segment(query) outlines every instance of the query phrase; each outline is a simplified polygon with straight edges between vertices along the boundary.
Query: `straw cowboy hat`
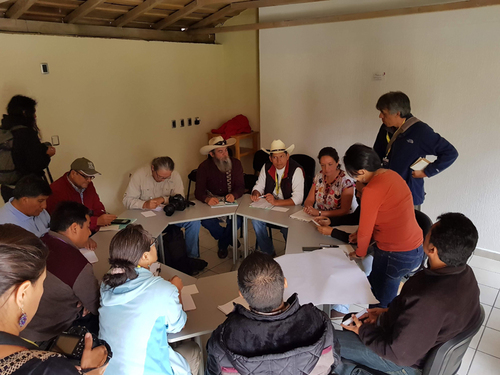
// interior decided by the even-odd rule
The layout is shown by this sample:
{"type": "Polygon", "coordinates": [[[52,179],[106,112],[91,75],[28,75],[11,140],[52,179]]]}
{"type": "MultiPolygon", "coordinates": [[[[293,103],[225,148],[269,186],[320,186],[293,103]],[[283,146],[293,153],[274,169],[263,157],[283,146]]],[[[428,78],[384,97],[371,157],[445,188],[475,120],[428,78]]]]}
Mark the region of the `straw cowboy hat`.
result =
{"type": "Polygon", "coordinates": [[[262,150],[269,154],[286,152],[289,154],[294,151],[295,145],[293,144],[287,148],[286,147],[284,143],[280,140],[274,140],[272,141],[270,149],[266,149],[262,148],[262,150]]]}
{"type": "Polygon", "coordinates": [[[218,136],[211,138],[208,143],[208,145],[204,146],[200,149],[200,153],[203,155],[207,155],[213,150],[217,148],[224,147],[228,147],[233,145],[237,142],[235,138],[229,138],[226,140],[221,136],[218,136]]]}

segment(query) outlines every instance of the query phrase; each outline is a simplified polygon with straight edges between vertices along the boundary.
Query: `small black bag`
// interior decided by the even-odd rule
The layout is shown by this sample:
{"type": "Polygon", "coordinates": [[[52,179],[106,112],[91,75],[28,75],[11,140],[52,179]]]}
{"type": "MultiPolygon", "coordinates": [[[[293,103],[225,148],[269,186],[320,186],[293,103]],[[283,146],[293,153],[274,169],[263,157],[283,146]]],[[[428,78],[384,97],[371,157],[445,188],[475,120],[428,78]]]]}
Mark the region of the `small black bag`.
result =
{"type": "Polygon", "coordinates": [[[163,240],[165,264],[177,270],[190,275],[195,275],[209,264],[205,261],[200,259],[192,259],[187,256],[187,249],[184,236],[180,228],[175,225],[168,225],[163,234],[163,240]]]}

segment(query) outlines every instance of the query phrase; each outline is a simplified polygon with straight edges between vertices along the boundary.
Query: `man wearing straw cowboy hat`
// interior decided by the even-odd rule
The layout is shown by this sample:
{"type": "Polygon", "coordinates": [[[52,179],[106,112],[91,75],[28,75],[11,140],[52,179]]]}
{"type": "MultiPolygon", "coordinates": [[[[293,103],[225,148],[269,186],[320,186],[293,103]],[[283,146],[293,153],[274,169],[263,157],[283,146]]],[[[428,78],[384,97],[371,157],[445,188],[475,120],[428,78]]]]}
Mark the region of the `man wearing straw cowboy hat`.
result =
{"type": "MultiPolygon", "coordinates": [[[[211,206],[218,204],[220,196],[227,202],[231,203],[243,195],[244,191],[244,179],[243,170],[241,162],[237,159],[229,157],[227,148],[237,143],[233,137],[226,140],[220,135],[209,140],[209,144],[200,149],[200,154],[209,156],[205,161],[200,164],[197,170],[195,198],[211,206]]],[[[228,247],[232,239],[232,227],[230,218],[228,221],[226,227],[222,227],[217,218],[208,219],[202,220],[201,223],[211,234],[218,242],[218,254],[219,258],[226,258],[228,253],[228,247]]],[[[241,217],[238,221],[238,229],[241,225],[241,217]]]]}
{"type": "MultiPolygon", "coordinates": [[[[304,173],[302,167],[296,162],[289,157],[295,146],[292,145],[287,148],[281,140],[274,140],[271,144],[270,149],[261,149],[270,155],[270,161],[263,166],[256,184],[253,189],[251,198],[253,202],[261,199],[265,199],[271,204],[275,206],[288,206],[299,205],[303,202],[304,188],[304,173]]],[[[258,244],[263,252],[271,255],[275,255],[274,247],[271,239],[268,235],[267,230],[266,223],[258,220],[252,220],[258,244]]],[[[287,228],[280,228],[286,242],[287,233],[287,228]]]]}

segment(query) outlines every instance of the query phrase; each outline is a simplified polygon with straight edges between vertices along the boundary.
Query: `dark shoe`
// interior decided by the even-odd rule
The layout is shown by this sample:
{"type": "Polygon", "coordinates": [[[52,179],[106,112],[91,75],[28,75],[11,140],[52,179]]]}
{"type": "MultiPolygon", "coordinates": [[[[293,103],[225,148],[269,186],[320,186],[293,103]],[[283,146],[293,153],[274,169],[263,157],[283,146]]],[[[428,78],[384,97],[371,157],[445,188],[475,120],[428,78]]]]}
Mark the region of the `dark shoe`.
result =
{"type": "Polygon", "coordinates": [[[228,255],[228,250],[227,248],[223,249],[225,248],[219,248],[218,251],[218,257],[221,259],[223,259],[227,257],[228,255]]]}

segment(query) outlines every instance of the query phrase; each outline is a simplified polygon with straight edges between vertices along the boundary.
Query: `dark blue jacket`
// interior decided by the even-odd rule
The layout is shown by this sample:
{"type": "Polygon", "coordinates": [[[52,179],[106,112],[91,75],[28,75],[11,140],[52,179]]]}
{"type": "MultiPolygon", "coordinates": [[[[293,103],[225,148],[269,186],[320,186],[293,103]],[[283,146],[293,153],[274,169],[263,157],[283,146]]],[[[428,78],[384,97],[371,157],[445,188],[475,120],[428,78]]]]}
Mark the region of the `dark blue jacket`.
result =
{"type": "MultiPolygon", "coordinates": [[[[420,157],[426,157],[426,155],[433,155],[438,156],[436,160],[425,168],[425,173],[428,177],[432,177],[450,166],[458,158],[458,153],[455,147],[437,133],[434,132],[432,128],[423,122],[419,121],[408,128],[405,132],[400,134],[392,146],[388,156],[389,162],[388,167],[398,173],[407,183],[412,193],[413,197],[414,205],[419,205],[423,203],[425,195],[424,186],[424,179],[416,178],[412,178],[412,171],[409,167],[420,157]]],[[[395,128],[389,128],[383,124],[379,131],[373,148],[382,160],[386,156],[387,138],[389,132],[389,139],[396,130],[395,128]]],[[[407,118],[413,117],[411,113],[407,118]]]]}

